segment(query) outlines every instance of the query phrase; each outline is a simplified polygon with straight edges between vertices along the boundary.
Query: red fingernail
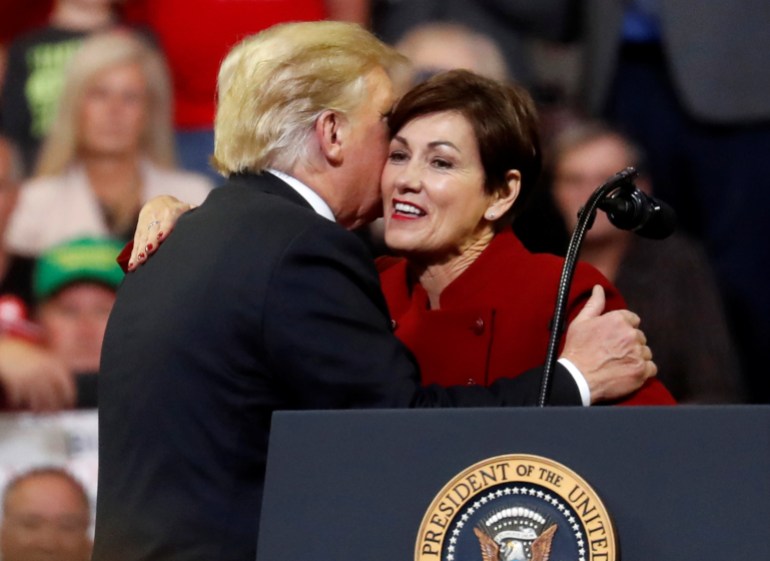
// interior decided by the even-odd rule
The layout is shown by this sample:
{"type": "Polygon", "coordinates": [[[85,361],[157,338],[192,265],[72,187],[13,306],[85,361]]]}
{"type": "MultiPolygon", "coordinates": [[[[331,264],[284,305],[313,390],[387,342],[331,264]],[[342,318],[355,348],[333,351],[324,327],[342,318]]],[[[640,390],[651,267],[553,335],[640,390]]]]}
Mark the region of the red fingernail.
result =
{"type": "Polygon", "coordinates": [[[146,253],[142,252],[140,253],[139,253],[138,257],[143,260],[145,258],[145,254],[146,253]]]}
{"type": "Polygon", "coordinates": [[[154,244],[150,243],[148,245],[147,243],[146,249],[149,253],[150,252],[152,251],[154,246],[152,245],[154,244]]]}
{"type": "Polygon", "coordinates": [[[136,265],[132,262],[129,262],[127,267],[129,271],[133,270],[135,266],[136,265]]]}
{"type": "Polygon", "coordinates": [[[157,239],[160,240],[163,238],[164,234],[163,232],[159,232],[157,236],[157,239]]]}

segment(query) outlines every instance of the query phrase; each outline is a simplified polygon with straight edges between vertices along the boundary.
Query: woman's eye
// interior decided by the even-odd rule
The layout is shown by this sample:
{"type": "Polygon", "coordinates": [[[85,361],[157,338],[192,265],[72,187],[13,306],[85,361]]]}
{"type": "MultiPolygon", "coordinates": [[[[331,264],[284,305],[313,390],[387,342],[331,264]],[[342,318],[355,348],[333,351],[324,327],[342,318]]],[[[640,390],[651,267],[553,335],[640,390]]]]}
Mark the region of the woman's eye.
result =
{"type": "Polygon", "coordinates": [[[401,151],[393,151],[389,154],[388,158],[390,162],[397,163],[405,161],[407,157],[405,153],[401,151]]]}
{"type": "Polygon", "coordinates": [[[435,167],[441,169],[449,169],[453,167],[453,163],[449,161],[442,158],[434,158],[431,163],[435,167]]]}

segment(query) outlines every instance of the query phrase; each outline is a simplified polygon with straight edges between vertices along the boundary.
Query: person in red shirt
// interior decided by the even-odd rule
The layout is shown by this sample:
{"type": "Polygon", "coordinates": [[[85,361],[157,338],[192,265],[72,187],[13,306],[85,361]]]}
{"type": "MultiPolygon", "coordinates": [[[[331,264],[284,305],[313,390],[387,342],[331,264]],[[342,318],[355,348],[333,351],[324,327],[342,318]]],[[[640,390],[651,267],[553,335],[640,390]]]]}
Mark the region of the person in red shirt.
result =
{"type": "Polygon", "coordinates": [[[213,125],[216,95],[216,78],[220,63],[233,45],[245,37],[275,24],[287,21],[310,21],[328,19],[351,21],[365,25],[369,17],[369,0],[196,0],[193,10],[188,0],[133,0],[124,7],[124,19],[135,24],[145,24],[153,30],[167,58],[172,76],[174,92],[174,121],[177,132],[177,147],[181,165],[186,169],[209,174],[216,181],[221,180],[208,163],[213,150],[213,125]]]}
{"type": "MultiPolygon", "coordinates": [[[[521,371],[540,365],[546,355],[563,260],[555,255],[530,253],[509,227],[526,204],[537,183],[541,165],[537,115],[531,97],[521,88],[509,87],[466,71],[460,70],[440,74],[411,90],[397,103],[388,121],[394,134],[382,178],[385,243],[401,260],[380,263],[380,279],[394,323],[394,333],[412,350],[420,365],[423,383],[447,386],[462,384],[488,385],[513,371],[521,371]]],[[[604,288],[607,310],[627,307],[618,290],[594,267],[581,262],[575,273],[567,306],[569,322],[582,310],[596,285],[604,288]]],[[[660,381],[653,379],[622,403],[633,404],[674,404],[674,400],[660,381]]]]}

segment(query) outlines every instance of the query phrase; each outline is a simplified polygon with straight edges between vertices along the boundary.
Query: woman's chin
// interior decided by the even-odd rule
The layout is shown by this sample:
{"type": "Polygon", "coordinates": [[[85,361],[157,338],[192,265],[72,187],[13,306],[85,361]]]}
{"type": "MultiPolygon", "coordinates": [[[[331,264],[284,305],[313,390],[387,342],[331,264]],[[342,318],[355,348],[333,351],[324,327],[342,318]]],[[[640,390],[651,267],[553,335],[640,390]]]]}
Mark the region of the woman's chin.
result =
{"type": "Polygon", "coordinates": [[[412,236],[406,235],[402,232],[395,232],[386,230],[384,238],[385,243],[391,251],[400,255],[408,254],[416,250],[418,245],[417,241],[412,236]]]}

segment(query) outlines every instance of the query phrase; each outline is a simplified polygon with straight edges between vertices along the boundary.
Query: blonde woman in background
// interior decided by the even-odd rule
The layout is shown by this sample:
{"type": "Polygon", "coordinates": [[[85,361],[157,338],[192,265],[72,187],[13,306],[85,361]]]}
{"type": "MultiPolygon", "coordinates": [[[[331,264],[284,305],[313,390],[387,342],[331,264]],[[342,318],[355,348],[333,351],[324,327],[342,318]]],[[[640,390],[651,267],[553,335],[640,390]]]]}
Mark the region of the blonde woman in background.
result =
{"type": "Polygon", "coordinates": [[[160,54],[140,38],[127,31],[113,31],[95,35],[85,41],[73,58],[67,72],[56,118],[45,142],[33,178],[24,185],[6,236],[7,246],[18,254],[35,255],[55,244],[75,237],[87,235],[110,236],[125,239],[133,232],[139,209],[143,202],[156,195],[169,194],[185,198],[200,204],[212,187],[204,176],[174,170],[175,162],[171,120],[170,82],[165,64],[160,54]]]}

